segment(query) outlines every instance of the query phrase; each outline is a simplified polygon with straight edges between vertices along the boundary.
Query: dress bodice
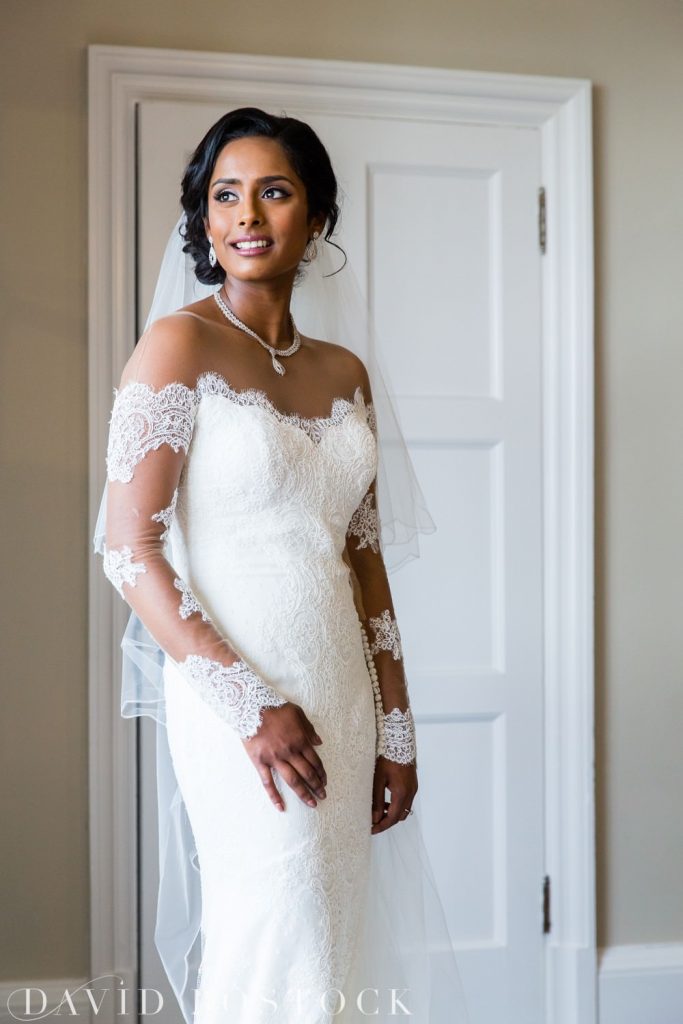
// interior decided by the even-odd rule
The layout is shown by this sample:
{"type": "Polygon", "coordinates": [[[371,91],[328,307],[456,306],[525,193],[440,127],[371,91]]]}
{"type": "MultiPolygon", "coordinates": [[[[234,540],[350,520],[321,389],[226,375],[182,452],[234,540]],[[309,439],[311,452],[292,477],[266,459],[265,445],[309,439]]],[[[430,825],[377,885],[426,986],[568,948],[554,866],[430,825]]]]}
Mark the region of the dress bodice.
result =
{"type": "Polygon", "coordinates": [[[366,404],[360,385],[351,399],[335,397],[328,416],[310,417],[281,412],[261,389],[234,390],[223,376],[211,371],[200,376],[195,390],[197,399],[192,439],[179,483],[173,542],[175,554],[179,544],[187,549],[188,556],[209,548],[224,570],[251,569],[260,564],[283,567],[297,561],[340,560],[350,519],[377,471],[377,447],[372,425],[373,406],[366,404]]]}

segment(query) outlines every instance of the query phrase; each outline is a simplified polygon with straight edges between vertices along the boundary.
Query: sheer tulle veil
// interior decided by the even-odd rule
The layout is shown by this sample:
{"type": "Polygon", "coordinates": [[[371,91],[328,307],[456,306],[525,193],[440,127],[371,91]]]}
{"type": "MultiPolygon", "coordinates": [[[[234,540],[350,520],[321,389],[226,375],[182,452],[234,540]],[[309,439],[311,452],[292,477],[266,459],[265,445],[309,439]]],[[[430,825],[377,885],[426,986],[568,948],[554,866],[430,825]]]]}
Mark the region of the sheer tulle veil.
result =
{"type": "MultiPolygon", "coordinates": [[[[356,986],[412,989],[414,1019],[464,1024],[468,1019],[462,986],[440,896],[422,837],[418,793],[412,817],[374,837],[363,948],[374,952],[366,978],[362,962],[357,965],[356,986]]],[[[415,473],[393,398],[389,374],[372,318],[350,260],[336,273],[344,258],[338,248],[318,240],[318,256],[306,267],[305,276],[293,289],[291,309],[301,334],[340,343],[360,356],[368,370],[377,425],[378,451],[378,507],[382,553],[389,574],[419,556],[419,537],[436,529],[415,473]]],[[[145,715],[155,720],[159,841],[159,882],[155,944],[187,1024],[192,1023],[201,954],[201,888],[196,846],[172,764],[167,740],[163,674],[164,654],[135,612],[131,612],[122,641],[121,715],[129,718],[145,715]]],[[[167,243],[145,329],[158,318],[212,294],[218,287],[198,282],[191,257],[183,252],[185,213],[175,223],[167,243]]],[[[93,539],[95,553],[104,554],[107,488],[105,483],[93,539]]]]}
{"type": "MultiPolygon", "coordinates": [[[[318,244],[318,255],[306,268],[304,279],[293,290],[291,308],[298,328],[303,334],[342,344],[363,359],[369,374],[376,417],[379,444],[378,487],[378,505],[383,556],[389,574],[419,555],[419,534],[433,532],[436,528],[415,474],[394,401],[388,371],[372,317],[350,260],[336,273],[342,261],[340,250],[326,241],[318,244]]],[[[145,330],[158,318],[218,291],[217,285],[204,285],[196,278],[191,257],[182,251],[185,221],[185,213],[176,222],[167,242],[145,330]]],[[[96,540],[103,534],[104,508],[102,504],[96,530],[96,540]]]]}

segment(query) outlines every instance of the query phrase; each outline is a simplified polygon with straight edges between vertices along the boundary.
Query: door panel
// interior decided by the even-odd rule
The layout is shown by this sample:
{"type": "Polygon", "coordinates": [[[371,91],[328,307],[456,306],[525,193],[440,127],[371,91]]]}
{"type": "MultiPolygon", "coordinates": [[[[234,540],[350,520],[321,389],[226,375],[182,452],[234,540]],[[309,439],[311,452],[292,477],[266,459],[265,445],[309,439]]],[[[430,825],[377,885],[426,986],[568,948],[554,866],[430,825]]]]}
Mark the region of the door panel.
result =
{"type": "MultiPolygon", "coordinates": [[[[544,991],[541,893],[543,873],[542,470],[540,260],[536,235],[539,143],[535,130],[324,114],[288,107],[287,114],[307,120],[319,132],[332,158],[343,194],[339,242],[349,254],[372,306],[406,436],[437,530],[421,541],[422,557],[391,576],[418,736],[421,787],[418,796],[427,843],[465,984],[473,1024],[542,1024],[544,991]]],[[[165,240],[179,213],[179,180],[185,161],[204,132],[228,107],[194,103],[146,102],[139,109],[139,332],[144,325],[165,240]]],[[[141,731],[142,984],[162,989],[153,935],[156,894],[153,729],[141,731]]],[[[163,1023],[181,1020],[168,993],[163,1023]]]]}

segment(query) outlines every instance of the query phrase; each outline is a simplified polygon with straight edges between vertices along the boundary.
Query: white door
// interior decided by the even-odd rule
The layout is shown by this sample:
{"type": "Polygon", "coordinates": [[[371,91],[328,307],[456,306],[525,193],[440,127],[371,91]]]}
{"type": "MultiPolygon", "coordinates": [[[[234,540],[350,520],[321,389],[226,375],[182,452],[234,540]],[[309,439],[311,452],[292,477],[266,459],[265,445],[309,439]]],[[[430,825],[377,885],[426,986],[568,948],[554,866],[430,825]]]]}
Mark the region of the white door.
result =
{"type": "MultiPolygon", "coordinates": [[[[543,1024],[542,881],[543,877],[542,476],[540,257],[537,235],[537,193],[541,178],[538,132],[528,129],[316,114],[289,105],[285,113],[309,120],[329,149],[344,195],[340,241],[354,261],[363,287],[369,292],[412,456],[438,531],[422,541],[422,557],[391,577],[417,728],[420,757],[420,803],[426,838],[460,964],[473,1024],[543,1024]]],[[[144,324],[165,239],[178,214],[179,179],[185,160],[211,123],[237,102],[219,107],[198,103],[143,102],[139,111],[139,329],[144,324]]],[[[165,1024],[181,1019],[162,980],[153,941],[156,883],[153,730],[144,728],[141,749],[142,985],[167,992],[165,1024]]]]}

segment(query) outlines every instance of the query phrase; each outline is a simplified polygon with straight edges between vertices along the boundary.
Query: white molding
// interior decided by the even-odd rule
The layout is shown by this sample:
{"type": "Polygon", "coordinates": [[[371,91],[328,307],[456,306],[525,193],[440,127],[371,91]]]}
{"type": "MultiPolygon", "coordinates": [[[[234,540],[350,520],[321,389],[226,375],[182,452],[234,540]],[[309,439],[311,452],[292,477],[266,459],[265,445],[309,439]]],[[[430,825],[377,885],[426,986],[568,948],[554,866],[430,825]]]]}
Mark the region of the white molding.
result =
{"type": "MultiPolygon", "coordinates": [[[[105,975],[118,965],[128,987],[137,987],[137,885],[136,730],[120,717],[121,637],[126,626],[126,608],[103,577],[99,556],[91,555],[89,579],[89,769],[91,976],[105,975]]],[[[89,507],[92,539],[104,481],[104,457],[113,387],[125,362],[126,338],[130,338],[134,316],[134,268],[129,256],[134,250],[134,110],[126,105],[114,67],[102,68],[94,48],[89,50],[89,150],[88,191],[89,213],[89,346],[89,507]]],[[[105,1024],[114,1024],[114,1014],[97,1016],[105,1024]]]]}
{"type": "Polygon", "coordinates": [[[636,944],[607,947],[601,947],[599,951],[599,971],[601,978],[630,975],[636,972],[640,974],[677,972],[683,975],[683,943],[656,943],[654,944],[636,944]]]}
{"type": "Polygon", "coordinates": [[[683,944],[659,944],[627,945],[601,948],[599,952],[599,988],[600,1024],[667,1024],[680,1024],[683,1017],[683,944]]]}
{"type": "Polygon", "coordinates": [[[551,879],[551,932],[548,938],[547,963],[548,1018],[555,1024],[588,1024],[597,1020],[594,755],[594,456],[593,291],[592,130],[590,82],[583,82],[542,128],[542,177],[545,188],[548,232],[546,256],[542,259],[544,436],[545,658],[546,766],[546,870],[551,879]]]}
{"type": "MultiPolygon", "coordinates": [[[[295,103],[298,110],[514,126],[539,130],[548,215],[548,250],[543,259],[543,397],[545,444],[544,540],[546,548],[545,608],[547,872],[552,876],[553,930],[547,941],[547,1021],[551,1024],[595,1024],[597,1017],[595,901],[593,638],[593,288],[591,130],[591,84],[589,80],[499,74],[399,65],[93,45],[89,47],[89,255],[90,519],[93,530],[103,485],[106,427],[113,387],[128,356],[135,325],[134,239],[134,132],[136,103],[150,98],[260,105],[278,112],[295,103]]],[[[91,877],[93,967],[103,973],[111,963],[125,964],[129,977],[136,977],[135,848],[136,843],[134,730],[119,718],[119,640],[125,625],[123,604],[115,601],[93,556],[90,581],[91,877]]]]}

